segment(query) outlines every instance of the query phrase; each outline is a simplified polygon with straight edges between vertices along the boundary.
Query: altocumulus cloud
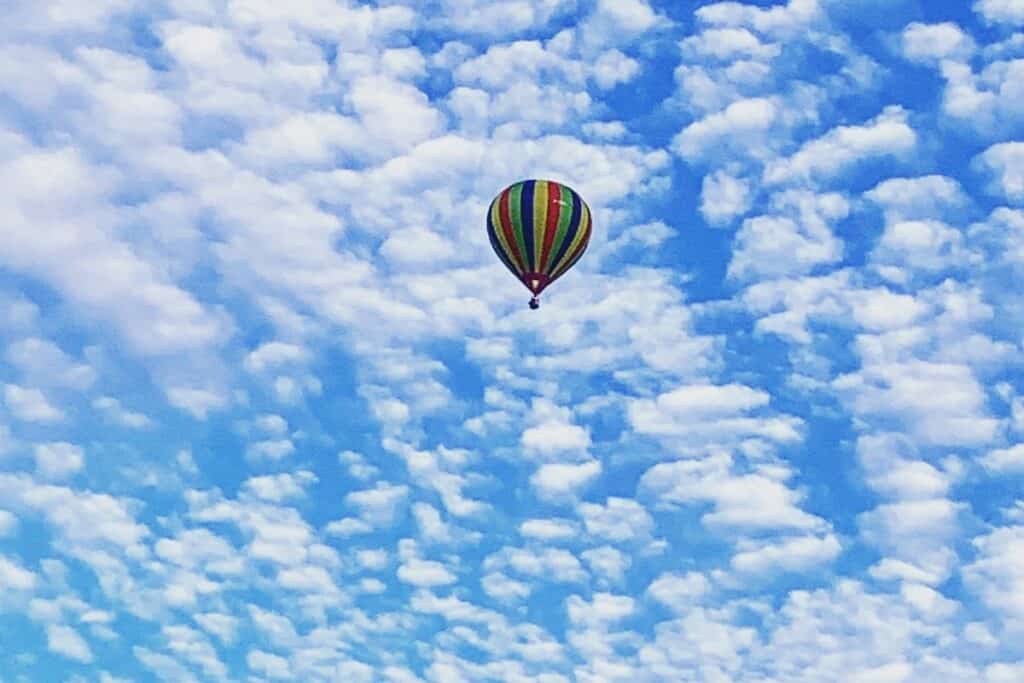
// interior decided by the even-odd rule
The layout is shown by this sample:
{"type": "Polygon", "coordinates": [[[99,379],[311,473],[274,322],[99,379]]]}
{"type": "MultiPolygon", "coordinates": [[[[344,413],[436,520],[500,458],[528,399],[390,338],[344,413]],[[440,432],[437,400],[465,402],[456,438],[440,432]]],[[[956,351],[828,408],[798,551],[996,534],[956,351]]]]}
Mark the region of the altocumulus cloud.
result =
{"type": "Polygon", "coordinates": [[[1021,373],[1024,264],[1024,3],[1014,0],[943,3],[813,0],[674,3],[651,0],[320,0],[295,4],[250,1],[12,0],[0,31],[0,518],[0,680],[138,681],[631,681],[944,681],[998,683],[1024,680],[1024,377],[1021,373]],[[521,177],[554,177],[581,192],[594,211],[591,250],[533,313],[490,249],[482,221],[494,193],[521,177]]]}

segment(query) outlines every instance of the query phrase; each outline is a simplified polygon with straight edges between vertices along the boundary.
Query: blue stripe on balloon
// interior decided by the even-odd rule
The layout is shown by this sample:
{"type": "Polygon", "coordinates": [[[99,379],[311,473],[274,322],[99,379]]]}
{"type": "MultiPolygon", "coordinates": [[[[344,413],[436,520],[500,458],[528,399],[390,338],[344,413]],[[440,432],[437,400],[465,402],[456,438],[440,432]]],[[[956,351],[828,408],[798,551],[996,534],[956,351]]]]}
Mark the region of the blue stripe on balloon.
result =
{"type": "Polygon", "coordinates": [[[521,196],[521,211],[520,215],[526,252],[525,257],[527,264],[527,272],[536,272],[534,249],[534,196],[536,180],[526,180],[523,185],[521,196]]]}
{"type": "Polygon", "coordinates": [[[511,255],[506,253],[497,235],[498,228],[493,221],[493,210],[489,210],[487,216],[487,231],[489,239],[493,249],[507,268],[514,274],[518,275],[518,269],[514,264],[511,255]]]}
{"type": "Polygon", "coordinates": [[[569,226],[562,242],[558,247],[558,251],[554,259],[549,262],[548,274],[554,273],[569,247],[572,243],[580,226],[582,215],[582,210],[581,201],[578,195],[574,192],[570,192],[572,199],[572,213],[569,226]]]}

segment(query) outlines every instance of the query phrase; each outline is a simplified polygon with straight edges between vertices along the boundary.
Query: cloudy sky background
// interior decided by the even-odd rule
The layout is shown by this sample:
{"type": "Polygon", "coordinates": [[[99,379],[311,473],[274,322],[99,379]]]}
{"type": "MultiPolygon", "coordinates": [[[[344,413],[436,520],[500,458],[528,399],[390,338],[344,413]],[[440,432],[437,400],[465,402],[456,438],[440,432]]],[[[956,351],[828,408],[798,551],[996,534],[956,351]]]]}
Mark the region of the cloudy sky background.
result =
{"type": "Polygon", "coordinates": [[[487,681],[1012,682],[1024,679],[1024,379],[1021,374],[1024,286],[1024,1],[830,0],[712,4],[634,0],[388,0],[362,5],[342,0],[13,0],[0,34],[0,681],[487,681]],[[587,256],[529,312],[526,293],[491,253],[483,224],[487,204],[502,187],[525,177],[549,177],[576,187],[595,212],[595,232],[587,256]]]}

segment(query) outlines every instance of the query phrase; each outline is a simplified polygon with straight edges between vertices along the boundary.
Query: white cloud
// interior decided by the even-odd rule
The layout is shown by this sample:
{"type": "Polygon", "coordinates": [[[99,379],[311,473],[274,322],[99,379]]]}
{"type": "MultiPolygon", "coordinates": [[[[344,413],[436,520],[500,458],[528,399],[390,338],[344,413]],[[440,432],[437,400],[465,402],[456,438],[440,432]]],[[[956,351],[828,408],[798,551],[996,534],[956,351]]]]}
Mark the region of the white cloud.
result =
{"type": "Polygon", "coordinates": [[[773,570],[796,572],[808,571],[830,562],[838,556],[842,548],[835,535],[829,534],[821,537],[805,536],[788,538],[776,543],[742,542],[737,546],[737,553],[732,557],[731,565],[737,572],[747,575],[760,575],[773,570]]]}
{"type": "Polygon", "coordinates": [[[243,570],[244,566],[235,547],[223,538],[205,529],[200,528],[182,531],[173,538],[161,538],[154,546],[154,553],[164,561],[187,569],[201,569],[205,572],[216,575],[227,576],[240,574],[243,570]]]}
{"type": "Polygon", "coordinates": [[[373,549],[369,550],[361,550],[357,552],[356,559],[360,566],[366,569],[373,570],[382,570],[386,568],[389,562],[389,554],[384,549],[373,549]]]}
{"type": "MultiPolygon", "coordinates": [[[[350,45],[355,49],[364,50],[375,45],[380,41],[386,42],[391,33],[408,29],[415,24],[415,15],[408,7],[392,6],[374,9],[344,5],[318,0],[302,6],[284,8],[271,3],[251,1],[230,4],[229,11],[232,21],[251,30],[288,28],[319,37],[337,38],[343,45],[350,45]]],[[[182,14],[188,15],[197,11],[196,7],[186,4],[182,14]]],[[[197,16],[207,16],[203,13],[197,16]]]]}
{"type": "Polygon", "coordinates": [[[328,524],[325,528],[326,533],[345,537],[362,534],[366,534],[373,531],[373,526],[362,520],[349,517],[334,521],[328,524]]]}
{"type": "Polygon", "coordinates": [[[845,296],[848,290],[852,289],[850,272],[845,270],[831,273],[824,276],[762,281],[748,287],[742,296],[744,304],[759,317],[755,327],[757,332],[775,334],[792,341],[807,345],[812,339],[807,323],[813,318],[831,320],[839,317],[845,313],[845,296]]]}
{"type": "Polygon", "coordinates": [[[345,498],[346,503],[359,511],[360,516],[373,525],[380,527],[385,527],[393,524],[398,515],[407,504],[409,496],[409,486],[391,484],[383,482],[378,482],[377,486],[348,494],[345,498]]]}
{"type": "Polygon", "coordinates": [[[565,451],[586,449],[590,444],[590,437],[585,429],[573,424],[552,420],[530,428],[524,431],[522,437],[522,442],[525,447],[546,454],[565,451]]]}
{"type": "Polygon", "coordinates": [[[65,442],[54,442],[35,445],[34,454],[38,474],[47,480],[59,480],[66,479],[83,469],[85,463],[84,450],[79,446],[65,442]]]}
{"type": "Polygon", "coordinates": [[[299,637],[292,620],[288,617],[279,613],[250,604],[247,609],[252,624],[261,635],[265,636],[269,644],[281,649],[293,649],[299,643],[299,637]]]}
{"type": "Polygon", "coordinates": [[[967,198],[958,182],[952,178],[940,175],[929,175],[912,178],[891,178],[878,184],[863,196],[868,199],[882,206],[888,216],[895,220],[938,218],[946,208],[958,207],[966,203],[967,198]]]}
{"type": "Polygon", "coordinates": [[[343,451],[338,457],[342,465],[347,467],[349,474],[360,481],[366,481],[375,477],[378,473],[378,468],[368,464],[363,456],[358,453],[351,451],[343,451]]]}
{"type": "Polygon", "coordinates": [[[728,385],[692,385],[684,386],[658,397],[659,406],[677,413],[696,414],[703,418],[745,411],[765,406],[769,401],[769,394],[737,383],[728,385]]]}
{"type": "Polygon", "coordinates": [[[975,49],[974,42],[957,24],[950,22],[935,24],[924,24],[915,22],[908,25],[903,31],[902,36],[904,57],[913,61],[928,61],[946,59],[964,61],[969,58],[975,49]]]}
{"type": "Polygon", "coordinates": [[[355,154],[361,151],[359,145],[363,132],[358,123],[350,118],[334,114],[317,113],[313,114],[296,114],[280,122],[248,132],[243,146],[239,151],[240,156],[251,165],[270,169],[277,164],[283,165],[290,164],[325,165],[333,160],[341,153],[355,154]]]}
{"type": "Polygon", "coordinates": [[[457,581],[457,577],[443,564],[439,562],[414,558],[409,558],[397,569],[397,576],[403,582],[420,587],[428,587],[449,585],[457,581]]]}
{"type": "Polygon", "coordinates": [[[162,630],[170,651],[174,652],[184,659],[201,668],[208,677],[224,677],[227,673],[227,669],[218,656],[214,648],[202,633],[190,627],[181,625],[165,625],[162,630]]]}
{"type": "Polygon", "coordinates": [[[535,81],[542,71],[555,72],[570,82],[581,83],[583,76],[583,67],[539,42],[534,40],[492,45],[484,54],[460,64],[453,72],[459,83],[480,85],[491,91],[498,91],[513,83],[520,84],[524,82],[535,81]]]}
{"type": "Polygon", "coordinates": [[[592,627],[606,625],[626,618],[634,612],[635,601],[628,596],[605,593],[595,593],[589,602],[575,595],[569,597],[566,602],[567,610],[570,623],[576,626],[592,627]]]}
{"type": "Polygon", "coordinates": [[[880,683],[902,683],[908,680],[912,673],[913,667],[908,663],[904,661],[898,661],[879,666],[859,669],[851,673],[851,680],[855,683],[867,683],[876,681],[880,683]]]}
{"type": "Polygon", "coordinates": [[[381,247],[381,253],[401,267],[414,267],[418,264],[425,264],[433,266],[450,258],[455,254],[454,245],[434,232],[424,227],[412,227],[399,230],[388,237],[381,247]]]}
{"type": "Polygon", "coordinates": [[[48,423],[58,422],[64,419],[64,412],[52,405],[47,398],[39,389],[27,388],[12,384],[5,384],[4,389],[4,399],[7,407],[15,417],[22,421],[48,423]]]}
{"type": "Polygon", "coordinates": [[[375,75],[357,78],[348,93],[347,98],[360,119],[364,132],[369,138],[366,152],[368,157],[380,159],[409,150],[416,145],[429,139],[440,130],[442,121],[439,112],[432,106],[424,93],[410,84],[375,75]]]}
{"type": "Polygon", "coordinates": [[[907,122],[908,112],[900,106],[889,106],[874,119],[861,126],[843,126],[837,127],[818,139],[805,143],[798,152],[788,158],[772,162],[765,171],[765,181],[773,184],[804,180],[820,177],[828,178],[834,176],[847,167],[863,159],[880,156],[899,156],[912,150],[917,142],[917,135],[907,122]]]}
{"type": "Polygon", "coordinates": [[[606,259],[620,249],[628,245],[633,245],[648,249],[657,248],[669,239],[678,234],[677,230],[660,221],[635,225],[629,227],[613,240],[607,242],[605,248],[599,252],[602,259],[606,259]]]}
{"type": "Polygon", "coordinates": [[[973,6],[974,10],[984,16],[986,20],[996,23],[1005,23],[1013,25],[1024,24],[1024,4],[1019,0],[976,0],[973,6]]]}
{"type": "Polygon", "coordinates": [[[497,600],[505,602],[513,602],[527,599],[533,590],[530,584],[512,579],[501,572],[494,572],[485,574],[481,581],[481,585],[487,595],[497,600]]]}
{"type": "Polygon", "coordinates": [[[975,538],[972,542],[977,551],[976,559],[962,569],[963,578],[968,587],[992,610],[1009,618],[1020,619],[1024,616],[1024,538],[1024,526],[1009,526],[995,529],[989,534],[975,538]]]}
{"type": "Polygon", "coordinates": [[[926,444],[975,446],[982,445],[994,439],[999,422],[988,414],[984,390],[969,367],[948,363],[934,363],[916,360],[903,363],[878,363],[852,374],[840,376],[833,384],[859,414],[883,416],[900,420],[915,438],[926,444]]]}
{"type": "MultiPolygon", "coordinates": [[[[969,25],[889,25],[888,44],[946,79],[943,99],[915,98],[871,121],[890,89],[920,68],[862,43],[864,17],[900,14],[881,0],[709,4],[664,18],[645,1],[447,0],[376,3],[171,0],[153,17],[137,2],[15,2],[1,31],[0,72],[12,105],[0,119],[0,176],[7,181],[0,268],[29,288],[0,298],[7,376],[25,415],[57,412],[62,423],[27,424],[5,388],[4,467],[32,469],[35,450],[66,438],[88,449],[89,492],[43,481],[73,475],[75,458],[39,458],[38,474],[0,474],[0,526],[9,555],[0,559],[0,602],[72,630],[98,661],[55,664],[103,673],[101,657],[133,654],[148,675],[171,681],[249,677],[262,680],[433,681],[862,680],[1017,681],[1020,667],[996,646],[1020,631],[1014,526],[981,530],[974,555],[959,554],[978,506],[975,463],[991,478],[1016,473],[1023,411],[1012,371],[1022,326],[1012,284],[1024,259],[1015,211],[985,198],[955,152],[994,145],[974,166],[993,178],[996,200],[1015,202],[1012,158],[996,159],[1020,119],[1020,40],[969,25]],[[594,210],[596,250],[552,290],[540,312],[521,311],[515,283],[493,259],[479,218],[498,187],[533,175],[561,178],[583,192],[594,210]],[[812,460],[843,458],[848,445],[828,428],[835,420],[862,437],[840,488],[867,490],[867,515],[852,518],[812,460]],[[673,45],[680,45],[675,94],[660,105],[641,87],[620,98],[673,45]],[[157,422],[150,390],[207,424],[185,432],[157,422]],[[652,141],[652,121],[687,163],[708,165],[702,184],[652,141]],[[114,636],[123,615],[161,627],[138,643],[114,636]],[[227,433],[238,447],[229,473],[208,446],[227,433]],[[959,604],[940,592],[959,571],[971,599],[959,604]],[[846,548],[878,555],[876,564],[830,563],[846,548]],[[19,546],[33,524],[42,528],[39,562],[19,546]],[[718,550],[681,565],[680,549],[703,546],[709,532],[718,550]],[[685,218],[698,208],[708,225],[736,227],[733,239],[685,218]],[[415,653],[381,650],[415,632],[415,653]],[[668,200],[701,188],[687,207],[668,200]]],[[[984,20],[1012,20],[1011,2],[975,2],[984,20]]],[[[1024,519],[1018,504],[994,501],[1009,526],[1024,519]]]]}
{"type": "Polygon", "coordinates": [[[593,78],[600,88],[608,89],[620,84],[628,82],[637,76],[640,71],[640,64],[620,51],[615,49],[604,52],[600,55],[594,65],[593,78]]]}
{"type": "Polygon", "coordinates": [[[711,590],[711,584],[703,574],[693,571],[683,574],[666,572],[662,574],[649,585],[646,592],[652,598],[670,609],[682,613],[688,611],[696,603],[700,602],[711,590]]]}
{"type": "Polygon", "coordinates": [[[643,506],[632,499],[609,497],[604,505],[588,503],[580,503],[578,510],[583,519],[588,533],[609,541],[616,542],[642,541],[650,537],[654,526],[654,520],[643,506]]]}
{"type": "Polygon", "coordinates": [[[892,222],[888,225],[871,256],[872,260],[881,264],[924,271],[938,271],[959,265],[966,260],[961,233],[947,224],[932,220],[892,222]]]}
{"type": "Polygon", "coordinates": [[[714,510],[704,515],[701,520],[708,526],[742,529],[788,529],[813,530],[823,528],[825,521],[798,508],[800,493],[788,487],[771,473],[732,474],[732,457],[726,454],[715,454],[702,459],[686,460],[655,465],[644,474],[640,482],[640,490],[661,501],[679,504],[698,502],[714,503],[714,510]]]}
{"type": "Polygon", "coordinates": [[[501,550],[488,556],[481,565],[486,572],[504,569],[539,580],[570,583],[584,581],[587,575],[576,556],[563,548],[546,548],[530,549],[506,547],[501,550]]]}
{"type": "Polygon", "coordinates": [[[426,59],[417,47],[406,47],[404,48],[391,48],[383,51],[381,58],[382,70],[393,77],[400,79],[412,79],[426,75],[426,59]]]}
{"type": "Polygon", "coordinates": [[[247,493],[260,499],[276,503],[292,498],[300,498],[304,496],[306,487],[318,481],[316,475],[306,470],[302,470],[293,474],[285,473],[277,475],[268,475],[250,478],[243,483],[243,490],[247,493]]]}
{"type": "Polygon", "coordinates": [[[597,0],[593,13],[586,18],[576,31],[577,39],[582,45],[585,53],[607,45],[626,43],[655,28],[665,20],[650,7],[646,0],[597,0]]]}
{"type": "Polygon", "coordinates": [[[986,683],[1012,683],[1020,678],[1024,673],[1024,666],[1017,664],[996,663],[990,665],[985,668],[985,679],[986,683]]]}
{"type": "Polygon", "coordinates": [[[786,442],[799,441],[800,421],[792,417],[750,416],[749,412],[765,407],[769,401],[769,394],[744,385],[736,384],[722,385],[697,384],[683,386],[660,395],[655,399],[636,399],[629,402],[627,410],[630,422],[636,432],[669,438],[679,438],[693,446],[717,443],[729,443],[750,437],[760,437],[771,441],[786,442]]]}
{"type": "Polygon", "coordinates": [[[900,588],[901,597],[927,620],[932,621],[941,621],[947,619],[957,611],[959,604],[955,601],[946,598],[937,591],[925,585],[905,583],[900,588]]]}
{"type": "Polygon", "coordinates": [[[931,643],[954,634],[942,623],[927,623],[896,594],[870,591],[860,582],[842,579],[826,589],[792,591],[778,610],[770,610],[771,633],[752,655],[770,662],[771,675],[779,677],[796,667],[808,678],[814,680],[915,680],[922,674],[934,675],[939,680],[976,680],[976,670],[966,662],[952,655],[929,656],[911,644],[918,638],[931,643]]]}
{"type": "Polygon", "coordinates": [[[176,386],[166,389],[167,398],[171,405],[190,414],[196,419],[205,420],[212,411],[224,408],[227,404],[227,398],[219,390],[191,387],[176,386]]]}
{"type": "Polygon", "coordinates": [[[623,582],[626,572],[630,568],[632,561],[629,556],[610,546],[603,546],[582,552],[580,555],[588,565],[592,573],[602,581],[609,584],[619,584],[623,582]]]}
{"type": "Polygon", "coordinates": [[[114,677],[104,671],[99,673],[99,683],[132,683],[127,679],[114,677]]]}
{"type": "Polygon", "coordinates": [[[701,160],[711,151],[718,153],[722,147],[743,149],[746,153],[765,154],[760,149],[764,144],[768,132],[777,121],[778,107],[772,100],[765,98],[752,98],[731,103],[721,112],[710,115],[689,125],[673,139],[673,149],[684,158],[688,160],[701,160]]]}
{"type": "Polygon", "coordinates": [[[966,624],[963,630],[963,636],[966,641],[974,645],[986,648],[990,648],[998,645],[998,641],[984,622],[973,622],[966,624]]]}
{"type": "Polygon", "coordinates": [[[39,308],[32,302],[20,294],[12,294],[0,291],[0,316],[7,321],[6,326],[11,333],[23,333],[31,331],[38,322],[39,314],[39,308]]]}
{"type": "Polygon", "coordinates": [[[587,135],[604,140],[616,140],[626,135],[627,131],[624,123],[617,121],[599,122],[589,122],[583,125],[583,130],[587,135]]]}
{"type": "Polygon", "coordinates": [[[257,417],[252,421],[251,425],[261,432],[271,436],[282,436],[288,433],[288,423],[286,419],[279,415],[275,414],[265,414],[257,417]]]}
{"type": "Polygon", "coordinates": [[[259,373],[289,365],[301,364],[307,361],[309,354],[305,348],[294,344],[279,342],[267,342],[247,354],[243,362],[246,369],[254,373],[259,373]]]}
{"type": "Polygon", "coordinates": [[[543,127],[562,127],[575,119],[582,118],[591,110],[592,100],[589,94],[582,90],[571,96],[567,96],[561,89],[554,85],[541,86],[530,83],[522,83],[514,89],[506,90],[496,95],[493,100],[491,114],[495,122],[505,122],[495,133],[503,137],[516,137],[529,135],[543,127]]]}
{"type": "Polygon", "coordinates": [[[18,524],[18,518],[8,511],[0,509],[0,538],[11,536],[17,528],[18,524]]]}
{"type": "Polygon", "coordinates": [[[284,588],[301,593],[317,595],[328,598],[332,598],[338,594],[339,590],[329,572],[323,567],[311,565],[303,565],[283,568],[278,571],[276,582],[284,588]]]}
{"type": "Polygon", "coordinates": [[[738,178],[721,169],[704,177],[702,186],[700,210],[706,221],[715,226],[725,225],[735,218],[744,214],[749,208],[753,199],[749,182],[742,178],[738,178]]]}
{"type": "Polygon", "coordinates": [[[822,17],[823,9],[817,0],[790,0],[786,4],[765,8],[734,2],[718,2],[701,7],[694,14],[703,23],[713,26],[748,26],[764,34],[781,37],[788,36],[802,31],[822,17]]]}
{"type": "Polygon", "coordinates": [[[997,123],[1004,103],[996,92],[986,89],[967,64],[944,62],[941,69],[943,75],[947,82],[944,98],[944,110],[948,115],[968,121],[971,125],[989,127],[997,123]]]}
{"type": "Polygon", "coordinates": [[[145,556],[146,552],[143,540],[151,534],[146,526],[135,521],[131,501],[117,498],[110,495],[76,491],[64,487],[49,485],[36,486],[27,484],[24,479],[9,476],[0,480],[0,489],[10,493],[8,500],[16,500],[47,520],[63,541],[69,544],[72,550],[100,549],[109,546],[131,557],[145,556]]]}
{"type": "Polygon", "coordinates": [[[378,579],[372,578],[365,578],[360,580],[359,587],[364,593],[371,594],[381,594],[387,591],[387,585],[378,579]]]}
{"type": "Polygon", "coordinates": [[[293,677],[291,668],[288,659],[275,654],[256,649],[249,651],[246,656],[246,662],[249,668],[253,671],[275,680],[287,680],[293,677]]]}
{"type": "Polygon", "coordinates": [[[747,219],[736,236],[733,258],[729,265],[729,276],[743,279],[778,277],[805,274],[819,266],[837,263],[843,257],[843,244],[832,233],[830,225],[845,218],[849,212],[849,204],[843,196],[833,193],[817,195],[807,192],[790,191],[775,195],[772,203],[783,215],[764,215],[747,219]]]}
{"type": "Polygon", "coordinates": [[[866,330],[881,332],[907,328],[923,317],[929,310],[929,306],[923,301],[911,295],[897,294],[888,289],[879,288],[871,290],[861,290],[850,297],[849,302],[854,320],[866,330]]]}
{"type": "Polygon", "coordinates": [[[435,491],[440,497],[446,511],[450,514],[459,517],[471,517],[481,513],[488,507],[483,503],[465,496],[463,491],[470,483],[471,477],[460,472],[475,459],[473,454],[467,451],[440,446],[434,451],[420,451],[407,444],[389,438],[384,440],[384,448],[403,457],[412,480],[420,487],[435,491]]]}
{"type": "Polygon", "coordinates": [[[6,455],[11,450],[15,443],[15,441],[11,434],[10,428],[4,424],[0,424],[0,456],[6,455]]]}
{"type": "Polygon", "coordinates": [[[28,383],[38,386],[63,386],[81,390],[90,387],[96,379],[96,371],[89,365],[78,363],[51,341],[37,338],[27,338],[11,344],[7,349],[5,355],[8,361],[23,373],[28,383]]]}
{"type": "Polygon", "coordinates": [[[228,614],[210,612],[206,613],[195,614],[192,618],[205,630],[214,635],[223,643],[227,645],[233,644],[236,640],[239,623],[239,619],[228,614]]]}
{"type": "Polygon", "coordinates": [[[5,592],[26,591],[32,590],[36,586],[37,580],[36,574],[24,568],[18,563],[0,555],[0,586],[2,586],[5,592]]]}
{"type": "Polygon", "coordinates": [[[420,532],[422,540],[430,542],[443,543],[451,542],[454,537],[452,527],[443,520],[438,510],[428,503],[416,502],[412,508],[413,514],[420,532]]]}
{"type": "Polygon", "coordinates": [[[27,22],[26,30],[39,31],[46,33],[56,33],[61,31],[80,32],[91,32],[101,30],[110,19],[131,10],[135,0],[103,0],[83,6],[70,0],[55,0],[42,6],[30,2],[13,6],[21,12],[20,21],[27,22]]]}
{"type": "Polygon", "coordinates": [[[249,445],[246,450],[247,456],[253,459],[262,460],[278,461],[291,455],[295,452],[295,447],[293,442],[289,439],[269,439],[255,442],[249,445]]]}
{"type": "Polygon", "coordinates": [[[697,57],[708,57],[719,60],[733,60],[743,58],[748,58],[759,61],[769,61],[781,54],[781,47],[777,44],[765,44],[753,33],[745,28],[709,28],[682,41],[681,46],[684,53],[691,53],[697,57]]]}
{"type": "Polygon", "coordinates": [[[986,221],[972,225],[968,232],[969,238],[985,244],[987,248],[987,257],[997,263],[1006,264],[1016,267],[1024,265],[1024,212],[1004,207],[994,209],[986,221]]]}
{"type": "Polygon", "coordinates": [[[881,505],[860,516],[860,524],[866,539],[882,548],[889,556],[871,570],[879,580],[901,578],[934,585],[941,583],[949,574],[955,562],[955,556],[946,543],[958,533],[959,517],[965,506],[943,498],[900,501],[881,505]]]}
{"type": "Polygon", "coordinates": [[[654,640],[646,644],[639,653],[638,660],[643,670],[665,679],[676,679],[697,668],[708,671],[714,675],[736,675],[742,668],[742,663],[756,639],[756,631],[751,628],[734,625],[727,616],[699,608],[682,618],[663,622],[658,626],[654,640]]]}
{"type": "Polygon", "coordinates": [[[940,498],[947,493],[952,484],[950,476],[925,461],[904,459],[885,452],[885,446],[878,452],[866,452],[875,447],[863,438],[858,443],[858,449],[861,461],[866,471],[868,484],[879,494],[898,500],[926,500],[940,498]]]}
{"type": "Polygon", "coordinates": [[[289,582],[299,590],[306,590],[316,582],[330,598],[337,591],[318,565],[330,567],[337,564],[336,553],[314,542],[314,531],[295,508],[278,506],[251,499],[225,500],[217,490],[207,491],[188,490],[185,494],[191,519],[202,522],[217,522],[234,524],[248,542],[240,553],[254,562],[265,563],[281,568],[281,582],[287,576],[289,582]],[[285,575],[286,568],[295,570],[285,575]]]}
{"type": "Polygon", "coordinates": [[[94,658],[92,652],[87,643],[76,630],[66,625],[50,624],[46,628],[47,638],[47,647],[51,652],[82,663],[91,663],[94,658]]]}
{"type": "Polygon", "coordinates": [[[1009,473],[1024,472],[1024,444],[1018,444],[1004,449],[998,449],[991,451],[982,458],[981,461],[985,468],[991,471],[1002,473],[1009,473]]]}
{"type": "Polygon", "coordinates": [[[135,429],[143,429],[152,426],[152,420],[144,414],[124,408],[119,400],[110,396],[103,396],[95,399],[92,403],[93,407],[105,414],[114,422],[128,428],[135,429]]]}
{"type": "Polygon", "coordinates": [[[993,145],[980,155],[979,160],[995,177],[995,186],[1011,203],[1024,203],[1024,172],[1021,167],[1024,163],[1024,142],[1009,142],[993,145]]]}
{"type": "Polygon", "coordinates": [[[542,466],[532,475],[530,482],[539,497],[546,499],[556,499],[574,496],[598,477],[603,469],[599,461],[594,460],[578,464],[547,464],[542,466]]]}
{"type": "Polygon", "coordinates": [[[564,519],[528,519],[520,524],[519,533],[525,537],[537,539],[543,541],[555,541],[572,539],[578,535],[579,529],[572,521],[564,519]]]}
{"type": "Polygon", "coordinates": [[[73,146],[29,152],[0,165],[0,177],[16,199],[9,208],[5,225],[5,248],[0,258],[14,270],[41,278],[85,313],[111,323],[132,348],[147,354],[163,354],[176,351],[202,348],[223,338],[225,324],[205,309],[192,295],[168,280],[153,264],[138,257],[128,244],[116,239],[111,230],[125,219],[109,202],[123,180],[117,172],[93,166],[73,146]],[[38,239],[42,230],[60,239],[38,239]],[[76,263],[76,268],[66,268],[66,263],[76,263]]]}
{"type": "Polygon", "coordinates": [[[489,35],[498,38],[545,26],[555,15],[570,8],[573,3],[566,0],[501,0],[497,2],[480,2],[480,0],[442,0],[443,14],[453,27],[461,31],[489,35]]]}

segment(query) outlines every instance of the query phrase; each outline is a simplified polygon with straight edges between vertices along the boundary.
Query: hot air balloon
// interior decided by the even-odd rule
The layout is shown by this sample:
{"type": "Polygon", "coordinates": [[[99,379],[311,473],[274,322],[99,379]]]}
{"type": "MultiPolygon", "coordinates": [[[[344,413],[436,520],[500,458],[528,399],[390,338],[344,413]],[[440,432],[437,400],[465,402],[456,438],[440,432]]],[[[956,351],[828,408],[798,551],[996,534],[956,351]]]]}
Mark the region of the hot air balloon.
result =
{"type": "Polygon", "coordinates": [[[588,246],[592,226],[590,209],[578,193],[567,186],[551,180],[530,179],[514,183],[497,195],[490,205],[487,221],[487,230],[492,247],[504,264],[531,292],[530,309],[539,308],[538,296],[545,288],[568,271],[582,255],[588,246]]]}

